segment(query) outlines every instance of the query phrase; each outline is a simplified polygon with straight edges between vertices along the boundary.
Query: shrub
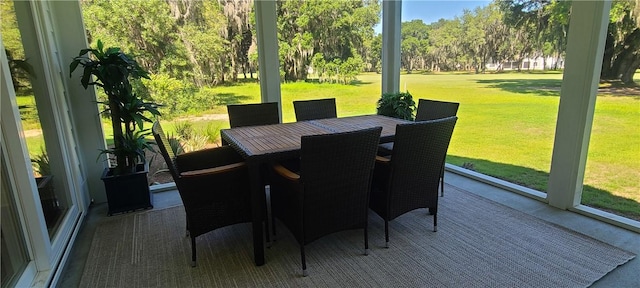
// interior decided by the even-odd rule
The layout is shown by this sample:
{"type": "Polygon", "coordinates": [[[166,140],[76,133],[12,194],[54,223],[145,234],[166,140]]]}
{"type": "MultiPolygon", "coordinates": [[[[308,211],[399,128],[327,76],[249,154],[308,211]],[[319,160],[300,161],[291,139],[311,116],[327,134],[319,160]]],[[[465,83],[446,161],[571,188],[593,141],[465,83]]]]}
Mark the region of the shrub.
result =
{"type": "Polygon", "coordinates": [[[217,143],[220,138],[220,136],[221,122],[211,122],[207,124],[207,125],[203,132],[205,133],[203,133],[207,138],[209,143],[217,143]]]}
{"type": "MultiPolygon", "coordinates": [[[[215,126],[214,128],[211,123],[204,131],[197,131],[195,130],[192,122],[188,121],[175,122],[175,129],[177,134],[177,138],[180,143],[182,148],[184,152],[188,152],[200,150],[206,148],[208,143],[213,142],[210,135],[212,132],[215,136],[216,130],[215,126]]],[[[219,126],[217,130],[219,134],[219,126]]]]}
{"type": "Polygon", "coordinates": [[[179,138],[183,139],[187,139],[193,135],[194,133],[193,123],[189,121],[179,121],[181,122],[176,122],[174,126],[177,134],[179,138]]]}
{"type": "Polygon", "coordinates": [[[51,171],[50,166],[48,155],[44,148],[42,146],[41,149],[41,153],[37,155],[33,158],[31,159],[32,165],[33,168],[35,173],[39,174],[41,176],[47,175],[51,175],[51,171]]]}
{"type": "Polygon", "coordinates": [[[143,81],[148,90],[150,95],[154,101],[162,105],[161,109],[165,117],[170,117],[175,116],[180,113],[191,111],[196,107],[199,107],[200,103],[195,99],[196,89],[193,85],[188,82],[173,78],[166,74],[157,74],[151,75],[150,80],[143,81]]]}
{"type": "Polygon", "coordinates": [[[386,116],[408,120],[413,120],[414,116],[413,114],[416,108],[416,104],[412,97],[412,95],[408,92],[390,93],[384,93],[378,101],[377,106],[377,114],[386,116]]]}

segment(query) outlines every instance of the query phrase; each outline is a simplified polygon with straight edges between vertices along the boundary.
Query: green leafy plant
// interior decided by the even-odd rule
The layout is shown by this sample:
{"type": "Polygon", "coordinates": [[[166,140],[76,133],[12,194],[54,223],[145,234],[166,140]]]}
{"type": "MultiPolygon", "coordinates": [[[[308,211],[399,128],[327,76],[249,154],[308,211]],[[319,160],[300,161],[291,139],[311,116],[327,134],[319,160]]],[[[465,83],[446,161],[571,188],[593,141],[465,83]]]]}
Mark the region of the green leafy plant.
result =
{"type": "Polygon", "coordinates": [[[31,160],[34,171],[35,172],[41,176],[47,175],[51,175],[50,163],[48,155],[46,151],[41,146],[41,152],[33,158],[31,160]]]}
{"type": "Polygon", "coordinates": [[[204,135],[206,135],[208,139],[207,143],[217,143],[220,138],[221,122],[209,122],[203,131],[204,135]]]}
{"type": "Polygon", "coordinates": [[[71,74],[79,65],[84,68],[80,83],[86,88],[93,85],[101,87],[107,96],[107,101],[99,102],[107,107],[103,112],[108,112],[112,122],[114,142],[114,148],[102,150],[101,155],[107,153],[113,155],[116,161],[116,166],[114,170],[114,175],[120,175],[135,172],[137,163],[145,163],[144,149],[154,150],[150,146],[153,142],[145,140],[151,133],[143,128],[145,122],[154,122],[146,115],[159,116],[158,105],[152,102],[147,102],[133,92],[130,80],[144,78],[149,80],[149,74],[136,61],[133,57],[121,51],[120,47],[110,47],[105,49],[102,42],[98,40],[96,49],[89,48],[81,50],[78,56],[74,58],[70,65],[71,74]]]}
{"type": "Polygon", "coordinates": [[[193,123],[189,121],[178,121],[180,122],[175,122],[174,128],[178,136],[182,139],[186,139],[190,138],[193,133],[195,132],[193,123]]]}
{"type": "Polygon", "coordinates": [[[183,145],[180,140],[179,137],[174,136],[173,134],[167,133],[165,135],[174,155],[178,155],[184,153],[185,151],[183,145]]]}
{"type": "Polygon", "coordinates": [[[384,93],[378,101],[377,104],[377,114],[386,116],[408,120],[414,120],[414,112],[416,108],[416,104],[411,94],[407,91],[408,92],[390,93],[384,93]]]}
{"type": "Polygon", "coordinates": [[[205,148],[210,141],[210,137],[207,131],[200,132],[195,130],[193,123],[189,121],[181,121],[175,123],[175,129],[181,144],[184,152],[189,152],[199,150],[205,148]]]}

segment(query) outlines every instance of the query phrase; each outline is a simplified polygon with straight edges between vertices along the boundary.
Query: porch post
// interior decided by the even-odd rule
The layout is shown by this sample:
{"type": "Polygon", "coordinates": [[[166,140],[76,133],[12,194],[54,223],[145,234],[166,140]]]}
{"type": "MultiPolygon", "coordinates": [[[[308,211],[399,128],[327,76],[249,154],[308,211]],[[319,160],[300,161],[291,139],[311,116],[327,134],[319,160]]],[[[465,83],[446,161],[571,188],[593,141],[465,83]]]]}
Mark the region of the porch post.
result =
{"type": "Polygon", "coordinates": [[[399,92],[400,82],[400,66],[401,23],[401,13],[402,1],[398,0],[383,0],[382,31],[383,42],[382,49],[382,93],[395,93],[399,92]]]}
{"type": "Polygon", "coordinates": [[[561,90],[554,144],[547,194],[550,205],[561,209],[571,208],[580,204],[588,149],[601,68],[611,1],[573,1],[567,43],[566,59],[561,90]]]}
{"type": "Polygon", "coordinates": [[[254,2],[256,23],[259,71],[258,77],[260,82],[261,98],[263,102],[277,102],[279,107],[280,121],[282,121],[282,112],[280,82],[280,74],[279,63],[276,12],[276,2],[268,0],[255,0],[254,2]]]}
{"type": "Polygon", "coordinates": [[[71,78],[70,75],[69,65],[72,59],[77,56],[80,50],[89,47],[82,17],[81,5],[79,1],[54,1],[49,4],[52,21],[53,29],[59,32],[54,34],[58,48],[61,71],[61,77],[66,91],[65,95],[74,132],[73,144],[79,158],[80,166],[84,175],[76,175],[82,192],[79,196],[80,201],[86,210],[91,200],[97,203],[106,202],[106,196],[101,176],[107,163],[104,156],[100,157],[101,161],[97,161],[98,155],[98,149],[104,149],[106,145],[98,104],[96,104],[97,98],[95,88],[84,89],[79,80],[81,72],[76,71],[71,78]]]}

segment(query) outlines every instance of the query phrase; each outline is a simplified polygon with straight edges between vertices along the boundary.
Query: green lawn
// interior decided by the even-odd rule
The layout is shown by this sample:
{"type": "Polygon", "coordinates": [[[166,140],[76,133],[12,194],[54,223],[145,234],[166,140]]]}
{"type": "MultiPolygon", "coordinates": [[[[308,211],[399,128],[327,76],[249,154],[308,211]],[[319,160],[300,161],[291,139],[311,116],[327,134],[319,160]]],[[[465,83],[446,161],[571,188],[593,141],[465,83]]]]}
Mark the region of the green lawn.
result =
{"type": "MultiPolygon", "coordinates": [[[[460,102],[459,120],[454,132],[447,161],[455,165],[471,165],[476,171],[546,192],[552,150],[562,76],[561,72],[532,73],[476,74],[413,74],[401,76],[401,90],[408,90],[416,99],[423,98],[460,102]]],[[[640,96],[610,95],[598,95],[584,184],[583,203],[592,206],[615,212],[640,220],[640,133],[640,96]]],[[[358,76],[359,82],[353,85],[323,84],[299,82],[282,84],[283,122],[295,121],[292,100],[336,97],[338,117],[374,113],[381,89],[381,75],[371,73],[358,76]]],[[[224,104],[260,102],[258,83],[245,83],[216,88],[221,106],[201,114],[227,114],[224,104]]],[[[194,126],[198,131],[209,125],[227,128],[229,123],[224,120],[193,120],[194,126]]],[[[163,125],[166,131],[172,131],[175,120],[164,120],[163,125]]],[[[110,128],[104,127],[108,136],[110,128]]]]}
{"type": "MultiPolygon", "coordinates": [[[[459,118],[449,151],[448,162],[460,166],[464,163],[471,163],[476,171],[503,179],[542,191],[546,191],[553,145],[562,74],[558,72],[534,73],[475,74],[414,74],[401,76],[401,90],[408,90],[416,99],[423,98],[461,102],[458,114],[459,118]]],[[[616,210],[640,220],[640,124],[640,96],[598,95],[593,129],[584,184],[583,203],[609,210],[616,210]]],[[[344,116],[375,113],[375,104],[381,92],[380,74],[363,74],[358,77],[359,84],[348,86],[334,84],[292,83],[282,84],[283,109],[283,122],[295,121],[292,104],[292,100],[331,97],[337,98],[338,116],[344,116]]],[[[219,88],[222,94],[244,96],[244,103],[259,102],[258,84],[219,88]]]]}

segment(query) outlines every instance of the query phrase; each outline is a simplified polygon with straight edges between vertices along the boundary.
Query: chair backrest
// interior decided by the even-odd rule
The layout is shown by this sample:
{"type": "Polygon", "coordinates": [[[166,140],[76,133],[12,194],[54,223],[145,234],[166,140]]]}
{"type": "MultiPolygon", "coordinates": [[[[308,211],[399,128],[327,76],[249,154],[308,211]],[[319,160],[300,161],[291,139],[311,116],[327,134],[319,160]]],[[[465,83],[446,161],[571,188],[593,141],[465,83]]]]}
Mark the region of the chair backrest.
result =
{"type": "Polygon", "coordinates": [[[312,227],[304,230],[304,238],[307,243],[327,234],[356,227],[367,222],[368,200],[372,176],[379,139],[382,128],[376,127],[357,131],[322,135],[302,136],[301,144],[300,173],[303,193],[303,215],[304,227],[312,227]]]}
{"type": "Polygon", "coordinates": [[[241,104],[227,105],[230,127],[232,128],[236,127],[251,126],[264,125],[277,124],[280,122],[279,117],[278,103],[274,102],[269,102],[267,103],[241,104]]]}
{"type": "Polygon", "coordinates": [[[391,192],[389,202],[391,206],[390,211],[391,219],[405,212],[421,207],[428,207],[428,205],[437,205],[438,195],[438,186],[440,179],[441,171],[447,152],[453,131],[458,118],[455,116],[446,118],[397,125],[391,162],[390,178],[388,183],[391,192]],[[410,201],[402,201],[410,198],[410,201]]]}
{"type": "Polygon", "coordinates": [[[176,165],[175,160],[176,157],[164,132],[159,122],[155,121],[152,127],[152,133],[164,159],[175,182],[179,178],[176,165]]]}
{"type": "Polygon", "coordinates": [[[419,99],[415,120],[416,121],[434,120],[454,116],[456,116],[459,107],[459,103],[455,102],[450,102],[433,100],[425,99],[419,99]]]}
{"type": "Polygon", "coordinates": [[[318,119],[333,118],[337,118],[336,103],[335,98],[328,98],[326,99],[304,100],[293,101],[294,109],[297,121],[301,121],[318,119]]]}

